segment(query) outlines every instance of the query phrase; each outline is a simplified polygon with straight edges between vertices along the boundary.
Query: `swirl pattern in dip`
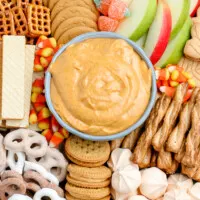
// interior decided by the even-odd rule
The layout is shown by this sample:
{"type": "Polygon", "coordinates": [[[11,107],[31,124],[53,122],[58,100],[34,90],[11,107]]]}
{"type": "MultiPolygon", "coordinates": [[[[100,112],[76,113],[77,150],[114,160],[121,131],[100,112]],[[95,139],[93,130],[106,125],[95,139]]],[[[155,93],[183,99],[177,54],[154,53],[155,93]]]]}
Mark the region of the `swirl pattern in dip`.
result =
{"type": "Polygon", "coordinates": [[[95,39],[89,39],[79,43],[69,46],[57,59],[51,66],[50,71],[52,75],[51,84],[51,98],[55,109],[62,119],[67,123],[76,129],[91,135],[109,135],[117,133],[129,127],[137,121],[143,114],[149,102],[151,91],[151,72],[148,68],[145,63],[127,42],[120,39],[97,38],[95,39]]]}

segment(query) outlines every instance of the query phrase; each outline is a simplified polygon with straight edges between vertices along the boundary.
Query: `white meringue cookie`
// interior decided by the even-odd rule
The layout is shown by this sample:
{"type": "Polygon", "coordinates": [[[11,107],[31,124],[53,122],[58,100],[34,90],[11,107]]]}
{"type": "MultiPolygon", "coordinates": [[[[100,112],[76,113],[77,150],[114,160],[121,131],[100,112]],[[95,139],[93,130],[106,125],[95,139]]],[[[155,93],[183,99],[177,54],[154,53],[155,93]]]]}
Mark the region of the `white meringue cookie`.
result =
{"type": "Polygon", "coordinates": [[[189,191],[189,195],[190,195],[192,200],[200,200],[200,183],[198,182],[196,183],[195,183],[191,189],[189,191]]]}
{"type": "Polygon", "coordinates": [[[168,185],[167,178],[166,174],[162,171],[159,169],[155,167],[153,167],[151,168],[145,169],[142,173],[142,184],[141,182],[140,190],[141,194],[150,199],[154,200],[159,198],[164,195],[164,194],[166,190],[168,185]]]}
{"type": "Polygon", "coordinates": [[[116,149],[112,151],[111,156],[109,162],[108,160],[109,167],[113,169],[113,171],[119,170],[119,169],[131,164],[135,166],[135,167],[139,169],[138,165],[134,164],[130,161],[130,156],[131,158],[132,153],[129,149],[117,148],[116,149]]]}
{"type": "Polygon", "coordinates": [[[192,179],[190,179],[186,176],[179,173],[171,175],[170,175],[168,179],[168,186],[167,191],[170,191],[172,189],[177,189],[184,190],[188,191],[193,185],[193,183],[192,179]]]}
{"type": "Polygon", "coordinates": [[[131,165],[124,166],[126,167],[121,168],[113,173],[111,182],[112,184],[113,189],[120,193],[129,193],[135,190],[137,190],[141,183],[141,175],[139,171],[135,166],[131,165]]]}
{"type": "Polygon", "coordinates": [[[15,194],[13,195],[9,198],[7,199],[10,200],[34,200],[28,196],[19,194],[15,194]]]}
{"type": "Polygon", "coordinates": [[[19,173],[20,174],[22,174],[25,162],[25,154],[22,152],[14,152],[10,150],[8,150],[7,163],[11,170],[13,170],[19,173]],[[15,160],[15,156],[17,157],[17,161],[15,160]]]}
{"type": "Polygon", "coordinates": [[[137,196],[133,196],[129,198],[127,199],[129,200],[149,200],[147,198],[141,195],[135,195],[137,196]]]}
{"type": "Polygon", "coordinates": [[[117,192],[117,191],[112,188],[111,189],[111,194],[114,200],[128,200],[129,197],[136,196],[138,193],[137,189],[136,191],[133,191],[129,193],[125,193],[125,194],[117,192]]]}
{"type": "Polygon", "coordinates": [[[187,194],[186,190],[181,190],[173,189],[171,190],[166,193],[165,194],[163,200],[192,200],[188,193],[187,194]]]}

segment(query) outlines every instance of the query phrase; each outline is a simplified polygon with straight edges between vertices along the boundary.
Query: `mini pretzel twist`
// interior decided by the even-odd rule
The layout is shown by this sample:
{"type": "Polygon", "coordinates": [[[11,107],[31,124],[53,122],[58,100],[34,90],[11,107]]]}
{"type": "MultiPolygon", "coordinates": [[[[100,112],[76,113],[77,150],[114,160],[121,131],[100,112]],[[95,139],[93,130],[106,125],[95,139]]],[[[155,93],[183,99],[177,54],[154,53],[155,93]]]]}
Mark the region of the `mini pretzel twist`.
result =
{"type": "Polygon", "coordinates": [[[48,145],[46,140],[43,136],[36,132],[28,129],[18,129],[7,134],[4,140],[4,144],[6,149],[9,150],[11,150],[15,152],[25,152],[27,156],[30,156],[35,158],[37,157],[41,157],[45,155],[47,150],[48,145]]]}
{"type": "Polygon", "coordinates": [[[47,171],[52,173],[53,175],[57,177],[60,182],[64,180],[66,176],[66,171],[68,163],[64,156],[63,155],[60,151],[54,148],[50,148],[50,146],[47,150],[46,154],[37,161],[37,159],[30,156],[28,156],[28,160],[35,163],[39,163],[38,164],[43,166],[47,171]]]}

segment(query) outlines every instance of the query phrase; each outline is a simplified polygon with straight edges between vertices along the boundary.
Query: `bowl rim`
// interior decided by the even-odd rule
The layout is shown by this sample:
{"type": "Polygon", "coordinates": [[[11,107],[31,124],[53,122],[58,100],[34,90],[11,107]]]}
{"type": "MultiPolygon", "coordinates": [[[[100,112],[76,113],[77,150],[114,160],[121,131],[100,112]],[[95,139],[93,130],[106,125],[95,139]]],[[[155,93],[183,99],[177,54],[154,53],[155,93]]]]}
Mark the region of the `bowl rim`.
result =
{"type": "Polygon", "coordinates": [[[73,134],[81,138],[86,140],[99,141],[109,141],[124,137],[130,133],[143,124],[149,115],[155,103],[157,91],[156,81],[156,77],[153,65],[145,53],[136,43],[129,39],[119,34],[110,32],[91,32],[93,33],[88,33],[80,35],[76,37],[61,47],[58,51],[54,56],[50,65],[55,62],[58,57],[64,52],[66,48],[73,44],[81,42],[87,39],[98,38],[107,38],[122,39],[129,43],[138,54],[145,62],[147,65],[151,70],[152,74],[151,73],[152,79],[151,96],[147,107],[145,111],[138,121],[126,129],[117,133],[110,135],[105,136],[91,135],[77,130],[66,123],[65,123],[55,110],[51,100],[50,91],[51,73],[47,70],[45,73],[45,95],[47,104],[50,110],[60,125],[68,131],[73,134]]]}

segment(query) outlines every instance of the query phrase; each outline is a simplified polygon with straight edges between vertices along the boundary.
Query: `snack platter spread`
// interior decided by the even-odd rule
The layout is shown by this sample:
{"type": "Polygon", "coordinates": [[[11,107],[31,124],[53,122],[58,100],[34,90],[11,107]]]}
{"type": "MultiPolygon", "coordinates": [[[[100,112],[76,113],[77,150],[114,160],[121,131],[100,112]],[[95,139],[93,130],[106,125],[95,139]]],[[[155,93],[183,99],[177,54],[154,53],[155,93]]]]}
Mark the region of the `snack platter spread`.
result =
{"type": "Polygon", "coordinates": [[[42,0],[0,0],[0,200],[111,200],[200,200],[200,37],[200,0],[42,0]]]}

